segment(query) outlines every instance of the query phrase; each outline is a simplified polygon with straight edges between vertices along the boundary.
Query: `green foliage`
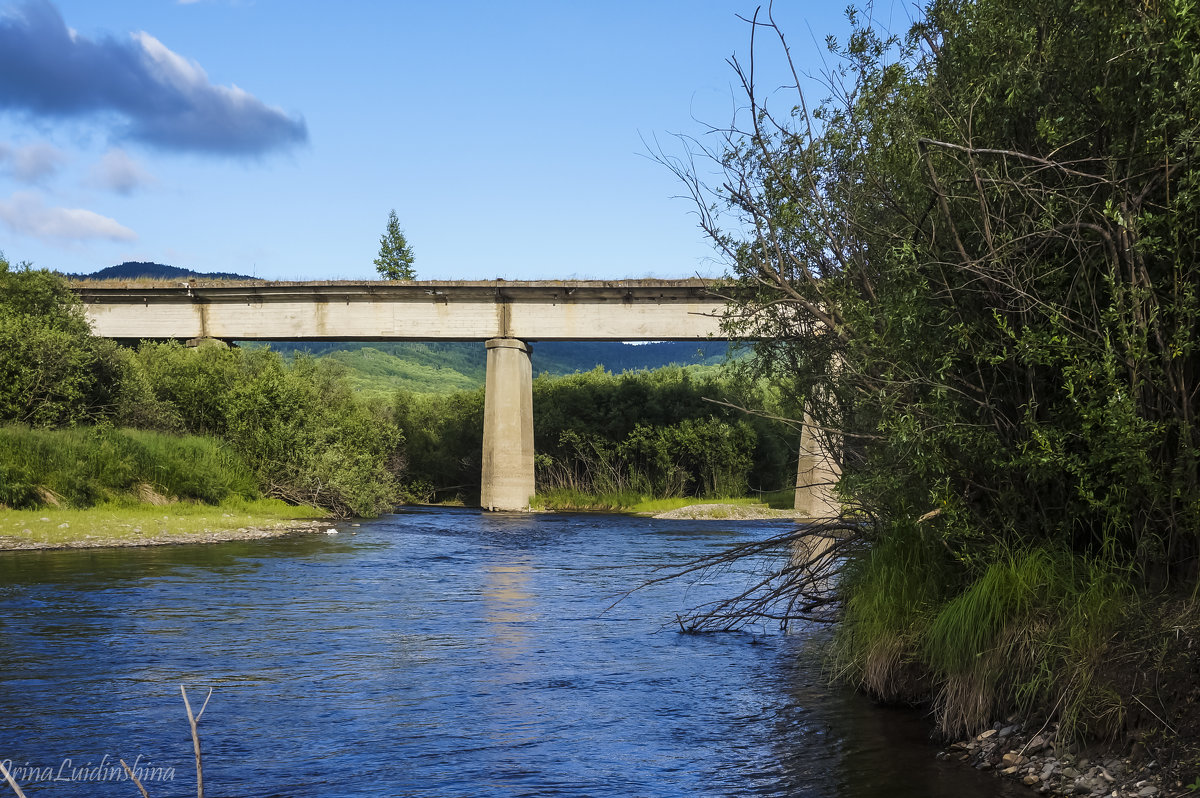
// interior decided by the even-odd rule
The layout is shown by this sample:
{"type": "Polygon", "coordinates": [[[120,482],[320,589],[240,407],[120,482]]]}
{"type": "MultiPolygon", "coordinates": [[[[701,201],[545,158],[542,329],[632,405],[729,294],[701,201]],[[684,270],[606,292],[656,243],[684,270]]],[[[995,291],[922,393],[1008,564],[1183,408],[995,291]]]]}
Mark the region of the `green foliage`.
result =
{"type": "Polygon", "coordinates": [[[115,344],[92,336],[78,301],[58,276],[23,264],[14,267],[0,255],[0,422],[18,422],[40,427],[86,422],[111,414],[124,365],[115,344]]]}
{"type": "MultiPolygon", "coordinates": [[[[600,369],[564,377],[539,376],[534,380],[533,399],[538,491],[566,491],[561,495],[605,495],[614,507],[652,496],[738,496],[751,489],[772,490],[793,484],[795,432],[782,424],[709,402],[706,398],[759,406],[776,401],[763,386],[745,383],[718,370],[697,374],[693,370],[678,367],[613,375],[600,369]]],[[[407,442],[412,474],[433,484],[435,496],[459,494],[472,501],[477,494],[482,444],[483,390],[437,397],[400,394],[394,408],[407,442]]]]}
{"type": "MultiPolygon", "coordinates": [[[[370,515],[392,508],[400,496],[396,481],[403,468],[402,439],[386,408],[354,396],[339,364],[300,357],[289,363],[267,349],[245,351],[212,344],[191,351],[176,344],[145,344],[137,353],[91,335],[79,303],[61,277],[24,266],[14,269],[0,258],[0,421],[44,428],[84,424],[131,426],[141,429],[212,436],[223,441],[249,466],[265,494],[330,509],[336,513],[370,515]]],[[[126,462],[148,467],[142,454],[124,452],[121,446],[150,446],[130,432],[119,436],[102,430],[84,438],[13,438],[13,458],[6,461],[1,501],[20,507],[38,500],[39,489],[64,494],[76,506],[105,500],[109,492],[128,489],[129,479],[153,485],[162,482],[118,465],[126,462]],[[49,458],[45,474],[35,465],[46,440],[65,441],[61,459],[49,458]],[[93,471],[111,460],[114,483],[97,478],[93,471]],[[63,474],[73,474],[79,484],[73,488],[63,474]]],[[[155,459],[155,469],[175,469],[166,486],[174,495],[210,501],[203,483],[209,479],[218,499],[227,489],[199,452],[190,478],[185,459],[155,459]]],[[[177,448],[200,445],[181,442],[177,448]]]]}
{"type": "Polygon", "coordinates": [[[467,503],[478,505],[482,462],[482,441],[484,398],[483,389],[452,394],[418,395],[402,391],[396,393],[393,408],[394,418],[406,441],[409,470],[412,479],[407,489],[411,494],[443,500],[456,498],[467,503]]]}
{"type": "Polygon", "coordinates": [[[381,236],[379,253],[374,263],[379,274],[386,280],[415,280],[414,259],[413,252],[404,234],[400,228],[394,208],[389,214],[385,233],[381,236]]]}
{"type": "Polygon", "coordinates": [[[590,493],[638,492],[646,496],[739,496],[749,489],[770,490],[791,482],[788,461],[793,444],[791,429],[706,400],[716,400],[744,406],[759,406],[772,400],[763,387],[718,372],[702,375],[680,368],[666,368],[648,372],[630,372],[615,376],[600,370],[558,378],[537,377],[534,383],[535,450],[539,453],[539,489],[566,487],[590,493]]]}
{"type": "Polygon", "coordinates": [[[888,700],[917,701],[929,698],[932,683],[939,728],[947,736],[974,733],[997,717],[1015,710],[1028,717],[1056,712],[1063,722],[1059,733],[1066,738],[1082,732],[1108,736],[1117,730],[1108,702],[1096,699],[1107,691],[1105,668],[1115,630],[1129,624],[1132,592],[1128,576],[1097,557],[1075,555],[1062,548],[1038,548],[1011,552],[993,562],[966,589],[958,588],[955,561],[933,537],[914,528],[883,538],[854,565],[846,577],[854,587],[847,595],[844,621],[835,639],[833,659],[836,675],[888,700]]]}
{"type": "Polygon", "coordinates": [[[265,494],[295,502],[327,508],[338,514],[373,515],[390,509],[399,500],[398,475],[403,470],[402,437],[384,406],[355,397],[336,362],[300,357],[287,364],[280,355],[266,349],[245,350],[213,345],[190,350],[175,344],[145,344],[135,357],[157,399],[188,432],[215,436],[225,441],[252,467],[265,494]]]}
{"type": "Polygon", "coordinates": [[[253,473],[240,458],[214,440],[195,436],[180,436],[103,426],[54,430],[34,429],[23,426],[0,426],[0,504],[18,509],[58,505],[79,508],[120,500],[142,500],[154,494],[166,499],[194,501],[214,504],[233,498],[253,499],[259,495],[253,473]]]}
{"type": "Polygon", "coordinates": [[[900,689],[919,665],[936,687],[944,729],[974,725],[992,709],[1065,690],[1051,705],[1068,720],[1086,681],[1057,650],[1089,662],[1096,638],[1057,647],[1048,613],[1107,618],[1103,595],[1113,573],[1142,590],[1195,584],[1200,556],[1200,349],[1200,158],[1200,18],[1193,0],[1142,3],[1099,0],[932,0],[906,38],[880,35],[868,15],[851,12],[852,34],[833,42],[836,93],[820,106],[794,100],[780,113],[760,103],[748,71],[741,74],[752,94],[744,128],[725,137],[717,157],[724,187],[706,195],[686,161],[669,161],[696,188],[704,224],[729,261],[740,303],[727,320],[732,331],[762,335],[757,368],[805,398],[805,410],[825,429],[843,430],[841,497],[870,523],[868,564],[847,576],[842,649],[850,672],[883,695],[900,689]],[[1026,686],[1013,695],[998,687],[1015,674],[1026,686]],[[938,575],[936,585],[911,570],[924,565],[938,575]]]}

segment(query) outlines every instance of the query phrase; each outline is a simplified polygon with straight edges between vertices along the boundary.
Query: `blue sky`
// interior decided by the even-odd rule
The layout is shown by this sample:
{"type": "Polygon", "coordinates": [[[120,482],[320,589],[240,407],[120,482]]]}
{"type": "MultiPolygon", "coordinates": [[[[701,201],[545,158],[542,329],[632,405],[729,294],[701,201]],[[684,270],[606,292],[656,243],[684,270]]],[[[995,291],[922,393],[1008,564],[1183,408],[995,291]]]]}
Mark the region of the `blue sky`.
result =
{"type": "MultiPolygon", "coordinates": [[[[671,173],[648,158],[643,141],[703,132],[705,123],[726,124],[740,104],[726,57],[749,54],[749,27],[735,16],[753,14],[755,3],[724,0],[677,2],[319,2],[303,0],[39,0],[0,4],[0,248],[9,260],[83,273],[128,260],[150,260],[203,271],[233,271],[271,279],[373,278],[379,238],[393,207],[415,251],[419,279],[679,277],[722,273],[671,173]]],[[[847,27],[839,4],[792,2],[775,8],[800,66],[819,73],[823,37],[847,27]]],[[[765,83],[775,88],[786,80],[777,60],[763,54],[765,83]]],[[[904,28],[904,7],[889,11],[904,28]]]]}

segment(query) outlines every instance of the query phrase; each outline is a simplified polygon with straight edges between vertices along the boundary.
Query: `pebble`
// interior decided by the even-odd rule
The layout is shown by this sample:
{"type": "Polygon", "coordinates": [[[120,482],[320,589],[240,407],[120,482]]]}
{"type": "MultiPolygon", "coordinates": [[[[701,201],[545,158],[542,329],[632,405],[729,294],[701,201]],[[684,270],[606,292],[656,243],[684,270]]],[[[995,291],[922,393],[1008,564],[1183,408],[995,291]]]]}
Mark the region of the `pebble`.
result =
{"type": "Polygon", "coordinates": [[[1070,745],[1056,745],[1056,725],[1045,734],[1035,734],[1026,740],[1015,717],[1005,721],[972,738],[949,745],[937,755],[941,759],[956,758],[982,771],[994,770],[998,775],[1016,780],[1040,794],[1063,796],[1073,795],[1111,798],[1154,798],[1162,793],[1157,785],[1153,761],[1140,766],[1118,758],[1100,758],[1096,761],[1072,754],[1070,745]]]}

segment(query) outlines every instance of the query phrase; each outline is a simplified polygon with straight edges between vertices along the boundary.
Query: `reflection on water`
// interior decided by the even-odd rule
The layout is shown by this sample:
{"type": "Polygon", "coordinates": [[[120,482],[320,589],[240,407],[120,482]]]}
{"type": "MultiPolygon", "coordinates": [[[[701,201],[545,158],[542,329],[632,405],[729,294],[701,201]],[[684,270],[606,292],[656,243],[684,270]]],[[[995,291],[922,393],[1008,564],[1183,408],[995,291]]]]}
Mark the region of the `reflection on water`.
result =
{"type": "MultiPolygon", "coordinates": [[[[190,743],[177,685],[216,687],[203,722],[206,788],[212,796],[739,795],[916,797],[1024,794],[982,775],[936,761],[921,718],[874,707],[859,696],[824,685],[815,651],[823,630],[704,636],[679,635],[670,622],[676,612],[731,591],[747,574],[730,571],[694,585],[667,583],[636,592],[610,610],[613,599],[663,567],[787,526],[560,515],[484,515],[468,510],[411,511],[364,525],[353,535],[102,552],[17,553],[0,556],[0,758],[31,768],[130,759],[176,769],[177,779],[148,786],[154,798],[194,795],[190,743]]],[[[28,784],[30,796],[130,796],[129,783],[59,781],[28,784]]]]}

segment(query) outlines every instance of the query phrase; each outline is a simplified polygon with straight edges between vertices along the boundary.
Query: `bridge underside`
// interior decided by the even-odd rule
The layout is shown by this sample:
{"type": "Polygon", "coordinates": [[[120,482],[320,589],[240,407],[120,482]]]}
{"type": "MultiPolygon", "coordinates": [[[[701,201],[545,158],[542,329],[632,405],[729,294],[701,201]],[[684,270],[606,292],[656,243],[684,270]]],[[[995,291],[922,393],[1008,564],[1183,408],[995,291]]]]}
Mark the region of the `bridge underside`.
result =
{"type": "MultiPolygon", "coordinates": [[[[138,281],[133,283],[81,282],[73,285],[96,335],[125,340],[172,339],[378,341],[487,341],[487,358],[481,504],[489,510],[527,510],[534,490],[531,341],[600,341],[710,340],[723,337],[720,325],[725,303],[704,280],[672,280],[487,282],[445,282],[441,281],[301,283],[203,281],[171,283],[138,281]]],[[[807,515],[826,514],[833,506],[827,487],[797,489],[797,511],[807,515]]],[[[801,470],[813,462],[801,453],[801,470]]]]}

